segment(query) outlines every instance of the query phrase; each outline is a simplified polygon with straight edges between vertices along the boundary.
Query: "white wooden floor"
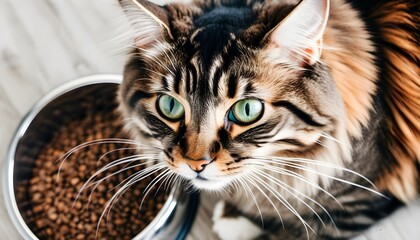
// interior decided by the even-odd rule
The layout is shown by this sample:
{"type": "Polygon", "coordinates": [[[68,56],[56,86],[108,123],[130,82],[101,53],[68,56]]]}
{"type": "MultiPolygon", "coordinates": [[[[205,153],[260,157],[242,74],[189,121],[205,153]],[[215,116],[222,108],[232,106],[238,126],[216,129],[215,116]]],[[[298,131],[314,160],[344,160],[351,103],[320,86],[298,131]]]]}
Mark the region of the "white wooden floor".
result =
{"type": "MultiPolygon", "coordinates": [[[[59,84],[84,75],[98,73],[121,73],[125,59],[124,54],[116,54],[116,50],[124,47],[124,43],[111,40],[118,35],[117,29],[126,23],[114,0],[0,0],[0,156],[2,160],[14,130],[23,116],[41,96],[59,84]]],[[[407,240],[420,239],[420,201],[409,207],[398,211],[393,217],[374,227],[358,239],[362,240],[367,239],[402,239],[407,240]]],[[[6,211],[2,195],[0,192],[0,239],[21,239],[12,225],[6,211]]],[[[208,221],[209,210],[200,209],[200,218],[196,220],[191,239],[211,239],[215,237],[207,233],[212,226],[208,221]]]]}

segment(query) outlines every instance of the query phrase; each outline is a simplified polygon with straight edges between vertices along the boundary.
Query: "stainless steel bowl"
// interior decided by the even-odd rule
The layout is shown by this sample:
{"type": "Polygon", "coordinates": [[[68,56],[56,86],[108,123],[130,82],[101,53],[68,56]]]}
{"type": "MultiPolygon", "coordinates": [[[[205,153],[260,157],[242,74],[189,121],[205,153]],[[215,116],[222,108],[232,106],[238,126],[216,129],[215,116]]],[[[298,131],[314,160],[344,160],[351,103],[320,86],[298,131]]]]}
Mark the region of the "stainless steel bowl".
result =
{"type": "MultiPolygon", "coordinates": [[[[3,179],[3,193],[8,211],[10,217],[16,228],[24,239],[38,239],[36,235],[30,228],[21,213],[26,209],[24,205],[25,199],[16,199],[16,185],[21,181],[29,179],[36,155],[48,141],[56,129],[73,117],[77,117],[81,111],[77,108],[80,102],[84,101],[89,94],[106,94],[112,98],[123,78],[119,75],[106,75],[93,75],[76,79],[54,89],[36,103],[23,119],[12,140],[5,161],[3,179]],[[58,109],[63,110],[63,106],[73,106],[65,108],[66,119],[62,119],[53,113],[58,109]],[[51,124],[51,119],[54,119],[54,124],[51,124]]],[[[152,222],[142,231],[134,239],[184,239],[190,228],[194,219],[197,209],[199,198],[197,194],[188,194],[184,192],[183,187],[179,185],[172,190],[165,204],[152,222]]]]}

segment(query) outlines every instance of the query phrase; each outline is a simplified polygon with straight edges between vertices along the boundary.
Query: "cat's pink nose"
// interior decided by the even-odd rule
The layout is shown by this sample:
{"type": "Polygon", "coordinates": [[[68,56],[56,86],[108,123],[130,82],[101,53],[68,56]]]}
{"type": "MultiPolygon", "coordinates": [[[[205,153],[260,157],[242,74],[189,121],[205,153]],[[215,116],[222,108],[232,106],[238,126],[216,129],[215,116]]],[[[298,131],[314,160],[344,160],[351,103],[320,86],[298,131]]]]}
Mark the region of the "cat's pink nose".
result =
{"type": "Polygon", "coordinates": [[[200,160],[186,160],[186,163],[189,165],[191,169],[197,172],[199,172],[203,170],[205,166],[209,164],[210,162],[210,160],[202,159],[200,160]]]}

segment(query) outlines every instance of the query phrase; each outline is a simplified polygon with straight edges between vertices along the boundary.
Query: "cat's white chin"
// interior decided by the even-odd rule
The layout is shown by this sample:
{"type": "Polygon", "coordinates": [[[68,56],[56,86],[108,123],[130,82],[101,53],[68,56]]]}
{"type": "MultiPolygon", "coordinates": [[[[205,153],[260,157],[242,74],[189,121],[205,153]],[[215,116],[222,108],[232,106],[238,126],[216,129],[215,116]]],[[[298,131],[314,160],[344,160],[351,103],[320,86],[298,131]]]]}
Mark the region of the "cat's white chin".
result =
{"type": "Polygon", "coordinates": [[[193,186],[197,188],[198,189],[202,190],[219,191],[226,188],[227,187],[229,183],[227,181],[213,180],[204,180],[196,178],[190,180],[193,186]]]}

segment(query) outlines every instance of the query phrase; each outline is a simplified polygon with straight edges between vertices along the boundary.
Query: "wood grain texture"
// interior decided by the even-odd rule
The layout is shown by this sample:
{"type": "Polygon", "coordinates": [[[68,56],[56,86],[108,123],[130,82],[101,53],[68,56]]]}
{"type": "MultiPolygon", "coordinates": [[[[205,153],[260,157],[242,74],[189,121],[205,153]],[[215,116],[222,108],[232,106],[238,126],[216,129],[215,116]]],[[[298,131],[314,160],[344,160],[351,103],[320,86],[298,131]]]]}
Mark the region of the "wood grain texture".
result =
{"type": "MultiPolygon", "coordinates": [[[[20,120],[36,101],[47,92],[58,85],[75,78],[93,73],[121,73],[125,59],[123,52],[128,42],[114,40],[127,24],[118,7],[115,0],[0,0],[0,153],[3,160],[10,140],[20,120]]],[[[419,238],[420,234],[420,229],[416,227],[420,221],[420,201],[408,207],[400,210],[392,217],[382,222],[357,239],[361,240],[388,239],[400,239],[409,240],[419,238]]],[[[211,232],[211,219],[212,205],[216,201],[216,197],[204,197],[208,203],[202,205],[188,240],[203,239],[216,239],[211,232]]],[[[0,239],[21,239],[12,225],[5,208],[2,193],[0,193],[0,239]]]]}

